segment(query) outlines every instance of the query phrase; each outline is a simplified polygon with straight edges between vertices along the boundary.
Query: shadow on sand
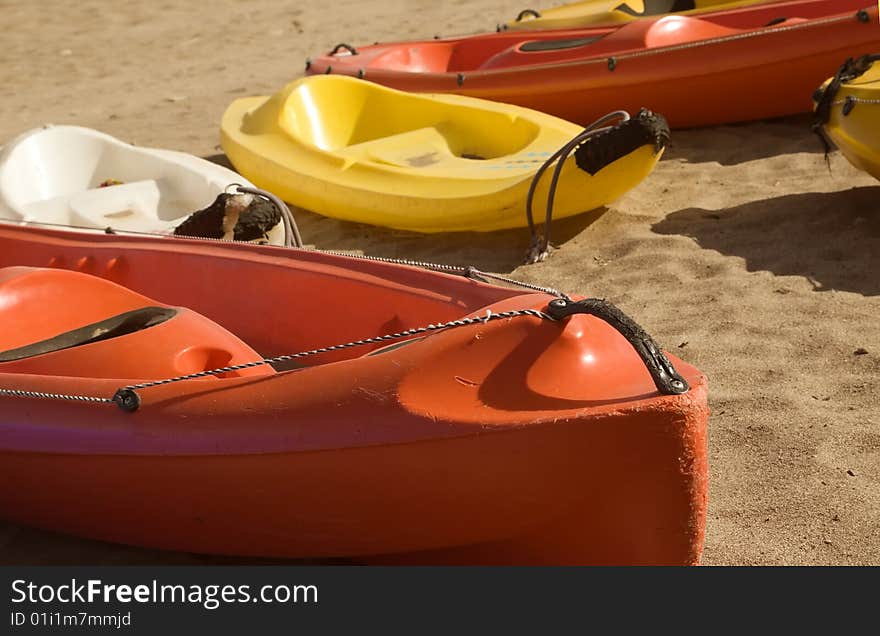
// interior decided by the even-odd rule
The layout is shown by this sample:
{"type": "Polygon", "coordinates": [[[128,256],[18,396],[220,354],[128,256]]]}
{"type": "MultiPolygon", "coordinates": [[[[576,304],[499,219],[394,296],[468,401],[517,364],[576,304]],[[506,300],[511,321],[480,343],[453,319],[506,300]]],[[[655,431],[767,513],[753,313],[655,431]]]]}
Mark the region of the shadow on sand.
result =
{"type": "MultiPolygon", "coordinates": [[[[423,234],[343,221],[322,216],[300,208],[291,207],[302,235],[304,243],[322,250],[358,251],[370,256],[414,260],[452,265],[471,265],[483,270],[500,273],[511,272],[523,263],[531,240],[527,227],[485,233],[465,232],[423,234]]],[[[572,217],[553,220],[550,238],[553,245],[560,246],[573,238],[603,215],[605,207],[572,217]]],[[[225,154],[203,157],[208,160],[234,170],[225,154]]],[[[536,221],[543,222],[543,210],[540,202],[535,201],[536,221]]],[[[543,226],[539,223],[539,231],[543,231],[543,226]]]]}
{"type": "Polygon", "coordinates": [[[237,172],[235,168],[230,161],[226,155],[221,153],[207,156],[201,157],[206,160],[224,167],[233,171],[237,172]]]}
{"type": "Polygon", "coordinates": [[[824,149],[820,140],[810,129],[811,115],[805,114],[770,120],[705,128],[673,131],[669,147],[664,154],[664,160],[684,160],[690,163],[715,162],[727,166],[785,154],[805,153],[824,154],[824,149]]]}
{"type": "MultiPolygon", "coordinates": [[[[512,271],[524,263],[530,240],[530,233],[526,227],[485,233],[468,232],[422,234],[348,222],[323,217],[308,211],[296,208],[294,212],[305,243],[326,250],[359,251],[371,256],[406,259],[454,265],[472,265],[482,270],[501,273],[512,271]]],[[[603,215],[606,209],[600,209],[564,219],[553,220],[551,238],[553,246],[561,246],[576,236],[603,215]]],[[[543,225],[538,225],[539,232],[543,232],[543,225]]]]}
{"type": "Polygon", "coordinates": [[[835,290],[855,292],[869,297],[880,293],[880,185],[828,193],[805,193],[766,199],[718,211],[690,208],[673,213],[651,228],[658,234],[691,236],[704,248],[744,258],[749,271],[765,270],[781,276],[802,276],[810,280],[816,291],[835,290]]]}

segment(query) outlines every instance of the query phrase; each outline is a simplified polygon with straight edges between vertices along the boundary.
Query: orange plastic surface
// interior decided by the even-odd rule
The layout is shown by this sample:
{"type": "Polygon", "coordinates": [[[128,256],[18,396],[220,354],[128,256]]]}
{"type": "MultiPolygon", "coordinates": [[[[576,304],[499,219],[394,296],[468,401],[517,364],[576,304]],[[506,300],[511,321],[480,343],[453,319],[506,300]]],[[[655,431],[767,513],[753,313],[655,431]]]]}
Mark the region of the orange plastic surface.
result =
{"type": "MultiPolygon", "coordinates": [[[[525,316],[432,333],[396,348],[374,345],[302,359],[305,368],[263,375],[192,380],[141,390],[142,407],[130,414],[112,405],[0,396],[0,516],[13,521],[116,542],[193,552],[302,558],[345,557],[369,562],[547,564],[697,564],[702,550],[707,498],[706,381],[696,368],[672,358],[692,389],[683,395],[660,395],[641,361],[624,338],[598,317],[576,316],[557,323],[525,316]]],[[[551,297],[408,267],[268,246],[71,233],[0,225],[0,266],[48,267],[83,272],[118,284],[158,305],[186,306],[251,345],[256,356],[296,352],[492,311],[545,307],[551,297]]],[[[0,388],[109,397],[120,387],[159,371],[126,364],[115,377],[86,370],[103,358],[84,356],[77,367],[12,369],[0,365],[0,388]]],[[[164,348],[149,340],[149,331],[173,325],[176,318],[134,336],[156,351],[138,351],[141,360],[166,358],[164,348]]],[[[178,335],[199,342],[219,334],[196,323],[178,335]]],[[[85,293],[118,288],[76,275],[85,293]]],[[[126,291],[108,311],[144,301],[126,291]]],[[[85,308],[76,321],[91,320],[102,312],[85,308]]],[[[98,343],[110,352],[128,335],[98,343]]]]}
{"type": "MultiPolygon", "coordinates": [[[[0,372],[98,378],[130,377],[144,379],[158,379],[188,374],[251,361],[259,358],[255,351],[213,322],[185,308],[181,308],[169,320],[140,331],[7,362],[0,362],[0,372]]],[[[45,340],[129,311],[160,305],[113,283],[84,273],[44,268],[0,267],[0,351],[7,351],[45,340]]],[[[230,376],[259,376],[273,373],[272,367],[263,367],[230,372],[230,376]]]]}
{"type": "Polygon", "coordinates": [[[344,51],[311,59],[307,73],[342,73],[396,88],[417,92],[450,92],[525,106],[584,125],[617,108],[635,112],[643,106],[664,115],[672,126],[680,128],[758,119],[810,111],[812,90],[835,71],[844,58],[880,51],[880,29],[877,4],[862,0],[797,0],[706,14],[700,17],[672,16],[634,21],[621,26],[579,30],[495,33],[443,40],[404,42],[358,47],[356,56],[344,51]]]}

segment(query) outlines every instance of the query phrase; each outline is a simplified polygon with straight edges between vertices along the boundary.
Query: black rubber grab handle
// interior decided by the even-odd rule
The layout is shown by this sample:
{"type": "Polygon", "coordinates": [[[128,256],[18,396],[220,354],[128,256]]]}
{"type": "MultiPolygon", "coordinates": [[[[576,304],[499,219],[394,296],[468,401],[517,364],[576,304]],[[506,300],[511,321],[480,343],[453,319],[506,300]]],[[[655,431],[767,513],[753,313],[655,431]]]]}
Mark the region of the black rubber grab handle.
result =
{"type": "Polygon", "coordinates": [[[517,16],[515,20],[517,22],[522,21],[525,17],[530,16],[536,18],[540,18],[541,14],[537,11],[532,9],[523,9],[517,16]]]}
{"type": "Polygon", "coordinates": [[[651,375],[656,387],[661,394],[673,395],[686,393],[690,388],[687,382],[676,370],[670,361],[650,335],[631,318],[614,305],[602,299],[588,299],[576,301],[559,298],[549,302],[545,313],[558,320],[578,314],[593,315],[603,320],[624,336],[640,357],[651,375]]]}
{"type": "Polygon", "coordinates": [[[358,55],[358,52],[355,47],[345,43],[339,43],[330,51],[329,55],[336,55],[340,50],[344,50],[348,51],[352,55],[358,55]]]}

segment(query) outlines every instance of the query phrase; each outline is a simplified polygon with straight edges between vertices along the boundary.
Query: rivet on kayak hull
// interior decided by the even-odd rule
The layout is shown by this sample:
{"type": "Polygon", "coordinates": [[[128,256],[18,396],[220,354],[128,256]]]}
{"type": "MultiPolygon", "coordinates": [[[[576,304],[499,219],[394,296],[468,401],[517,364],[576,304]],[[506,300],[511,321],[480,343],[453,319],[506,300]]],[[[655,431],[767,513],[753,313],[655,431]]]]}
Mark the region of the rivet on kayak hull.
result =
{"type": "Polygon", "coordinates": [[[129,413],[138,410],[141,403],[140,396],[134,391],[130,389],[124,388],[123,389],[119,389],[113,397],[112,400],[122,410],[129,413]]]}

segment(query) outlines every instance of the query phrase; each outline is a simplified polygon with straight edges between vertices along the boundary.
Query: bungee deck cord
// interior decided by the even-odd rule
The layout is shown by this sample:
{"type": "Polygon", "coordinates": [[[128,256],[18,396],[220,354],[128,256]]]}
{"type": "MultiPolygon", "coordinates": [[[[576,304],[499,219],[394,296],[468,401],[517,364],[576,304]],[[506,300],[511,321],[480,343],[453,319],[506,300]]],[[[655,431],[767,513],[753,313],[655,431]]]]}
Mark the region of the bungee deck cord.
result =
{"type": "Polygon", "coordinates": [[[607,323],[627,340],[644,363],[660,393],[664,395],[675,395],[687,392],[689,388],[687,381],[677,372],[671,362],[650,335],[631,318],[614,305],[602,299],[586,299],[576,302],[566,298],[555,298],[549,302],[544,310],[521,309],[498,312],[487,311],[485,315],[468,317],[414,328],[398,332],[318,348],[189,374],[124,386],[116,391],[111,398],[77,394],[67,394],[4,388],[0,388],[0,396],[70,401],[92,404],[115,404],[125,412],[134,412],[140,408],[142,401],[138,391],[164,385],[190,380],[211,377],[264,365],[269,365],[351,348],[409,338],[423,334],[508,319],[528,317],[555,322],[563,321],[573,315],[584,314],[598,317],[607,323]]]}

